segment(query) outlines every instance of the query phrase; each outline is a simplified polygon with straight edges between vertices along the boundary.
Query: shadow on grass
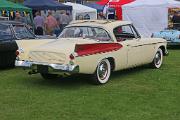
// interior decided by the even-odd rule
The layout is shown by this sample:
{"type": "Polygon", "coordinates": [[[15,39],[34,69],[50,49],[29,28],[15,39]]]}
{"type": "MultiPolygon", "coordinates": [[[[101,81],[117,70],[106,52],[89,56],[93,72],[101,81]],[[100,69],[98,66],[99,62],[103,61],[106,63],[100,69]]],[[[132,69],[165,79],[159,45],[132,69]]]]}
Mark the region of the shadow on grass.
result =
{"type": "Polygon", "coordinates": [[[40,75],[40,74],[37,75],[39,76],[38,79],[32,79],[31,77],[31,80],[28,80],[28,84],[33,84],[33,85],[53,87],[64,88],[68,88],[72,87],[74,88],[78,87],[78,88],[85,85],[88,86],[86,85],[91,85],[89,81],[89,77],[86,76],[88,75],[74,75],[61,78],[53,79],[43,79],[40,75]]]}
{"type": "MultiPolygon", "coordinates": [[[[35,79],[28,80],[28,84],[32,84],[40,86],[48,86],[48,87],[50,86],[62,88],[68,88],[68,89],[72,87],[73,88],[80,88],[86,86],[93,86],[93,84],[91,82],[91,77],[90,75],[76,74],[78,75],[74,75],[62,78],[56,79],[52,79],[46,80],[40,77],[40,74],[37,80],[37,78],[35,79]]],[[[128,77],[128,75],[137,74],[135,73],[140,73],[140,72],[145,70],[149,68],[148,66],[140,66],[142,67],[138,67],[130,69],[118,71],[117,72],[113,72],[111,77],[110,80],[112,80],[112,83],[114,79],[119,78],[128,77]]]]}
{"type": "Polygon", "coordinates": [[[128,75],[132,75],[138,73],[139,73],[148,69],[151,69],[149,65],[143,65],[145,66],[134,67],[136,68],[131,68],[119,71],[113,72],[111,78],[112,79],[119,78],[128,77],[128,75]]]}
{"type": "Polygon", "coordinates": [[[0,72],[3,71],[11,70],[15,68],[16,67],[0,67],[0,72]]]}

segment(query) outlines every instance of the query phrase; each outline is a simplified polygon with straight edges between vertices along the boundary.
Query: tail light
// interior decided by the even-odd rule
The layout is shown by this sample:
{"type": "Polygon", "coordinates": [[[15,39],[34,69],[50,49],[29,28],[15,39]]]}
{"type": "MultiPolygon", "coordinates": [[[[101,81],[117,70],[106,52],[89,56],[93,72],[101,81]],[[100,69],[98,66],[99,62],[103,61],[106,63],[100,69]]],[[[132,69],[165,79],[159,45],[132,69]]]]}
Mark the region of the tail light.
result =
{"type": "Polygon", "coordinates": [[[74,60],[75,58],[76,57],[72,54],[70,54],[69,58],[71,59],[69,60],[74,60]]]}
{"type": "Polygon", "coordinates": [[[94,44],[76,44],[75,51],[77,54],[77,56],[91,55],[95,54],[108,52],[112,51],[116,51],[123,47],[121,44],[117,43],[96,43],[94,44]]]}
{"type": "Polygon", "coordinates": [[[20,53],[19,50],[16,50],[15,55],[18,56],[19,56],[20,53]]]}
{"type": "Polygon", "coordinates": [[[70,60],[74,60],[76,56],[77,57],[78,56],[76,52],[73,53],[69,55],[70,60]]]}

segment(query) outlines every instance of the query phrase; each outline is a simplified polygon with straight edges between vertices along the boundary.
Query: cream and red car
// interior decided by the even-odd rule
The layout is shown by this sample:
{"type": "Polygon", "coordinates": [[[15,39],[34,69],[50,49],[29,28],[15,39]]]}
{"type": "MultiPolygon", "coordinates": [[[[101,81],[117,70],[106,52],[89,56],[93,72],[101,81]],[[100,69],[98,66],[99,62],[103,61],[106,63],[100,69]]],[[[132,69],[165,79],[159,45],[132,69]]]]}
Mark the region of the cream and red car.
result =
{"type": "Polygon", "coordinates": [[[50,79],[56,77],[60,74],[68,73],[69,74],[79,73],[86,74],[91,74],[93,77],[93,82],[97,84],[103,84],[108,82],[110,76],[112,71],[115,71],[134,67],[150,63],[152,67],[156,68],[160,68],[162,64],[163,60],[163,56],[168,53],[166,47],[167,43],[166,40],[159,38],[142,38],[134,27],[131,22],[125,21],[100,21],[96,20],[94,21],[77,21],[73,22],[64,29],[60,36],[56,40],[44,43],[40,41],[29,41],[27,44],[27,41],[17,41],[19,48],[19,55],[16,61],[16,66],[29,68],[31,69],[30,74],[40,73],[43,78],[50,79]]]}

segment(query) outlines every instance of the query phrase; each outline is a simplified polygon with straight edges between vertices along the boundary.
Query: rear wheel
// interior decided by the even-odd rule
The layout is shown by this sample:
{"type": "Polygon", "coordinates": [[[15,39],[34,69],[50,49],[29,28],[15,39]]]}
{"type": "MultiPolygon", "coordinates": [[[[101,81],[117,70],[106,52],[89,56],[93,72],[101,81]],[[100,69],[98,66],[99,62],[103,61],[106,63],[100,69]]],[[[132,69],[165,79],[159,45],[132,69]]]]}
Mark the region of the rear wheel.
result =
{"type": "Polygon", "coordinates": [[[163,62],[163,53],[162,49],[159,48],[156,53],[152,63],[151,64],[152,67],[155,68],[160,68],[163,62]]]}
{"type": "Polygon", "coordinates": [[[57,79],[58,77],[58,75],[56,74],[52,74],[44,73],[40,73],[43,78],[47,80],[52,79],[57,79]]]}
{"type": "Polygon", "coordinates": [[[99,85],[99,84],[103,84],[107,83],[111,74],[111,67],[110,63],[108,59],[104,59],[100,61],[98,65],[94,74],[93,75],[93,83],[99,85]]]}

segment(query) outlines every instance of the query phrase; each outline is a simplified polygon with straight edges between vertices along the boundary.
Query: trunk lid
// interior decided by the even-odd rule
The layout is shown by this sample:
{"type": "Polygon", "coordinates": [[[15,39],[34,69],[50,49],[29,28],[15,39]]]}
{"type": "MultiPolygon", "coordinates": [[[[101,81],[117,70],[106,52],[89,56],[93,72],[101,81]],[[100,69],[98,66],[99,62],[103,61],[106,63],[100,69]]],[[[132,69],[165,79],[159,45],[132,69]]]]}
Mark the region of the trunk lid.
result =
{"type": "Polygon", "coordinates": [[[74,52],[76,43],[77,44],[85,44],[94,43],[98,42],[90,39],[74,38],[63,38],[44,44],[35,48],[30,51],[28,56],[30,61],[41,62],[49,63],[64,64],[68,64],[70,59],[69,60],[69,55],[74,52]]]}

